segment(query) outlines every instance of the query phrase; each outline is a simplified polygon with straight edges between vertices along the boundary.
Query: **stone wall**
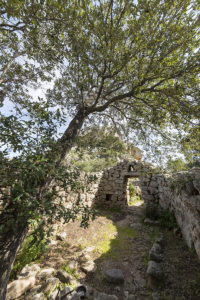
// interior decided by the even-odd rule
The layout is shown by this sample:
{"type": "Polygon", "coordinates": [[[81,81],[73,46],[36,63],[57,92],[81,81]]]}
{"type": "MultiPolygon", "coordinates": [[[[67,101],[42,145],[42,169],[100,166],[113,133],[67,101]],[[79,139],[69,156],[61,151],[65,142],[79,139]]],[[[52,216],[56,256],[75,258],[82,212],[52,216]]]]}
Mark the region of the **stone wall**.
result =
{"type": "Polygon", "coordinates": [[[166,210],[174,211],[176,218],[181,230],[184,239],[190,248],[194,245],[198,256],[200,259],[200,168],[194,168],[190,170],[183,172],[179,172],[175,174],[170,178],[166,175],[161,175],[157,176],[157,180],[159,193],[159,204],[166,210]]]}

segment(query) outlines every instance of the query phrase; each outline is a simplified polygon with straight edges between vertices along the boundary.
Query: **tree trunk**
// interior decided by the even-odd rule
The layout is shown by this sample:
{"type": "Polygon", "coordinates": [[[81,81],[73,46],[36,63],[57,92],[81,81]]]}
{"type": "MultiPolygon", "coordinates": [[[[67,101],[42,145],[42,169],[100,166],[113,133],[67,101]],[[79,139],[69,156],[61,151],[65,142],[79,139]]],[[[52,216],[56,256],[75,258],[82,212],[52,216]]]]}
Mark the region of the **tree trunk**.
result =
{"type": "Polygon", "coordinates": [[[75,139],[78,135],[81,129],[85,119],[87,117],[89,113],[86,109],[82,108],[78,111],[78,112],[74,118],[70,123],[67,129],[64,133],[61,139],[62,150],[61,157],[62,160],[65,160],[66,156],[70,150],[74,143],[75,139]]]}
{"type": "MultiPolygon", "coordinates": [[[[19,226],[15,231],[11,231],[0,237],[0,300],[5,300],[6,296],[7,286],[11,270],[15,261],[18,252],[28,231],[28,224],[26,221],[24,224],[19,226]]],[[[85,109],[81,108],[77,114],[71,122],[63,135],[61,139],[61,144],[62,148],[61,159],[59,163],[60,165],[66,158],[68,153],[73,145],[75,139],[79,133],[80,129],[81,129],[85,119],[88,114],[85,109]]],[[[48,188],[50,182],[45,182],[42,188],[41,196],[44,195],[48,188]]]]}
{"type": "Polygon", "coordinates": [[[26,221],[25,223],[19,226],[18,227],[15,231],[11,231],[11,230],[3,235],[0,239],[0,292],[0,300],[5,300],[6,296],[7,286],[11,270],[15,261],[18,252],[28,231],[28,224],[26,221]]]}

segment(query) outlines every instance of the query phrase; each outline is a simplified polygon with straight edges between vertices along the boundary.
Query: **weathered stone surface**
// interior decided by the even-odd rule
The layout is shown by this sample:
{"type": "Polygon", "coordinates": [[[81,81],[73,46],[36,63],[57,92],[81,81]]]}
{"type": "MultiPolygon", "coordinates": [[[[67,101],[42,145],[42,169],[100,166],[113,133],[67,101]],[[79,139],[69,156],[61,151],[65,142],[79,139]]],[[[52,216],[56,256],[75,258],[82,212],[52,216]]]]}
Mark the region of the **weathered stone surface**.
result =
{"type": "Polygon", "coordinates": [[[37,294],[34,296],[33,296],[32,300],[43,300],[44,298],[44,294],[43,293],[39,293],[37,294]]]}
{"type": "Polygon", "coordinates": [[[144,221],[145,224],[148,225],[160,225],[160,222],[158,221],[152,220],[148,218],[147,217],[144,221]]]}
{"type": "Polygon", "coordinates": [[[157,181],[151,181],[149,185],[151,187],[158,187],[158,185],[157,181]]]}
{"type": "Polygon", "coordinates": [[[23,279],[16,280],[9,284],[8,284],[6,297],[7,299],[8,300],[16,299],[17,298],[23,294],[31,289],[35,284],[35,278],[33,275],[32,277],[28,277],[23,279]]]}
{"type": "Polygon", "coordinates": [[[197,180],[193,181],[193,184],[196,190],[198,190],[199,194],[200,192],[200,180],[197,180]]]}
{"type": "Polygon", "coordinates": [[[62,300],[69,300],[73,299],[76,300],[80,299],[79,295],[74,291],[73,292],[73,288],[69,286],[66,286],[62,292],[61,297],[62,300]],[[78,299],[77,297],[78,295],[78,299]]]}
{"type": "Polygon", "coordinates": [[[130,223],[130,228],[134,230],[140,230],[142,226],[142,224],[140,223],[132,223],[131,225],[130,223]]]}
{"type": "Polygon", "coordinates": [[[83,262],[89,261],[91,259],[90,255],[89,255],[86,253],[80,253],[79,256],[80,261],[83,262]]]}
{"type": "Polygon", "coordinates": [[[140,288],[141,286],[142,288],[146,286],[146,280],[139,274],[141,273],[135,272],[134,274],[134,278],[140,288]]]}
{"type": "Polygon", "coordinates": [[[40,292],[40,290],[42,286],[43,285],[40,285],[33,287],[28,294],[25,295],[24,300],[28,300],[32,299],[33,296],[40,292]]]}
{"type": "Polygon", "coordinates": [[[194,185],[193,182],[187,182],[186,185],[187,191],[189,192],[190,196],[195,195],[196,190],[194,185]]]}
{"type": "Polygon", "coordinates": [[[78,265],[78,262],[75,260],[70,261],[67,265],[67,267],[69,267],[71,269],[76,269],[78,265]]]}
{"type": "Polygon", "coordinates": [[[197,196],[192,196],[188,198],[188,203],[192,206],[197,209],[200,209],[200,195],[195,195],[197,196]]]}
{"type": "Polygon", "coordinates": [[[43,286],[42,285],[41,292],[43,292],[45,295],[48,291],[53,292],[56,287],[57,284],[59,284],[59,279],[54,277],[50,277],[52,278],[47,279],[43,286]]]}
{"type": "Polygon", "coordinates": [[[20,273],[17,277],[17,279],[22,279],[27,277],[31,277],[36,275],[40,269],[40,267],[36,264],[34,264],[30,266],[27,265],[22,269],[20,273]]]}
{"type": "Polygon", "coordinates": [[[119,269],[110,269],[112,270],[108,270],[107,273],[106,271],[104,275],[105,279],[109,281],[109,282],[118,283],[123,283],[124,281],[124,276],[121,270],[119,269]]]}
{"type": "Polygon", "coordinates": [[[146,200],[154,200],[154,196],[152,195],[143,195],[143,198],[146,200]]]}
{"type": "Polygon", "coordinates": [[[50,268],[48,269],[44,269],[39,273],[37,274],[36,278],[40,280],[44,280],[55,272],[55,269],[54,268],[50,268]]]}
{"type": "Polygon", "coordinates": [[[98,293],[96,298],[94,299],[99,300],[118,300],[117,296],[113,295],[111,295],[103,293],[98,293]]]}
{"type": "Polygon", "coordinates": [[[48,300],[57,300],[58,299],[59,291],[60,290],[57,290],[53,292],[48,298],[48,300]]]}
{"type": "Polygon", "coordinates": [[[159,263],[153,261],[149,261],[148,264],[147,274],[158,280],[162,278],[163,274],[161,266],[159,263]]]}
{"type": "Polygon", "coordinates": [[[82,253],[87,252],[93,252],[95,250],[95,246],[90,246],[92,247],[88,247],[83,250],[82,253]]]}
{"type": "Polygon", "coordinates": [[[82,270],[87,273],[95,273],[97,269],[97,268],[96,264],[92,261],[88,261],[81,264],[81,266],[82,270]]]}
{"type": "Polygon", "coordinates": [[[158,253],[154,247],[153,246],[149,252],[149,256],[152,261],[159,262],[163,259],[162,258],[161,254],[158,253]]]}
{"type": "Polygon", "coordinates": [[[64,232],[60,233],[57,233],[56,236],[57,240],[61,240],[62,241],[66,239],[67,234],[64,232]]]}
{"type": "Polygon", "coordinates": [[[75,278],[65,271],[61,269],[60,269],[57,274],[56,276],[58,277],[61,282],[66,283],[73,284],[77,284],[77,282],[75,278]]]}
{"type": "Polygon", "coordinates": [[[63,297],[63,295],[61,299],[64,300],[80,300],[81,299],[76,291],[73,291],[73,292],[63,297]]]}
{"type": "Polygon", "coordinates": [[[162,249],[159,243],[154,243],[152,247],[153,249],[154,247],[154,249],[157,253],[161,253],[162,251],[162,249]]]}
{"type": "Polygon", "coordinates": [[[156,292],[153,292],[152,295],[153,300],[160,300],[160,294],[156,292]]]}
{"type": "Polygon", "coordinates": [[[130,294],[128,298],[128,300],[136,300],[136,296],[131,294],[130,294]]]}

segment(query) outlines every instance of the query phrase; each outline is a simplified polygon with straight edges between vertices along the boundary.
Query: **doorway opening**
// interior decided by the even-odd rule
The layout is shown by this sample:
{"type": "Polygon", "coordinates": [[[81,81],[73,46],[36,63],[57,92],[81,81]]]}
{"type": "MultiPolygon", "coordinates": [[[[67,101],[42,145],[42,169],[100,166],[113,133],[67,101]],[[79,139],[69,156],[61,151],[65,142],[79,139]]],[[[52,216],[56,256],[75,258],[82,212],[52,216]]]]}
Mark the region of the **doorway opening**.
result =
{"type": "Polygon", "coordinates": [[[141,183],[139,177],[129,177],[131,178],[127,178],[127,200],[128,206],[140,206],[144,204],[144,200],[142,198],[141,183]]]}

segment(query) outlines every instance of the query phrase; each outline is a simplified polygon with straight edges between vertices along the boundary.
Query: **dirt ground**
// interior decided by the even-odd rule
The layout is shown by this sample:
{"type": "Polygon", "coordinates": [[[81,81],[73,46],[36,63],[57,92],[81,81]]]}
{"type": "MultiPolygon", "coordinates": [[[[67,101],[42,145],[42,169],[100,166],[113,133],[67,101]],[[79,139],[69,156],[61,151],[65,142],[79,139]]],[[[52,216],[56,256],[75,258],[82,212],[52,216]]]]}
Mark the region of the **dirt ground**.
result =
{"type": "Polygon", "coordinates": [[[84,282],[93,288],[100,292],[116,295],[120,299],[127,299],[127,295],[136,295],[136,300],[143,300],[152,299],[151,293],[156,290],[160,295],[160,299],[179,300],[183,299],[188,300],[196,300],[200,299],[200,262],[194,250],[189,250],[182,237],[173,234],[173,232],[161,227],[148,226],[143,223],[144,210],[143,205],[134,205],[127,211],[110,211],[100,210],[99,215],[90,225],[87,229],[80,228],[80,220],[64,225],[57,225],[57,232],[67,232],[67,237],[65,241],[58,241],[57,245],[53,245],[40,263],[40,268],[54,267],[57,271],[72,260],[78,261],[78,266],[74,273],[80,282],[84,282]],[[162,265],[164,273],[164,279],[158,283],[154,291],[148,285],[148,280],[146,272],[149,259],[148,253],[157,238],[163,235],[167,244],[163,248],[163,254],[162,265]],[[94,250],[88,254],[97,267],[96,272],[92,275],[84,273],[81,267],[80,254],[84,248],[95,246],[94,250]],[[125,277],[125,284],[110,284],[104,278],[104,272],[113,268],[121,269],[125,277]],[[137,230],[132,230],[129,225],[133,223],[137,223],[137,230]]]}

